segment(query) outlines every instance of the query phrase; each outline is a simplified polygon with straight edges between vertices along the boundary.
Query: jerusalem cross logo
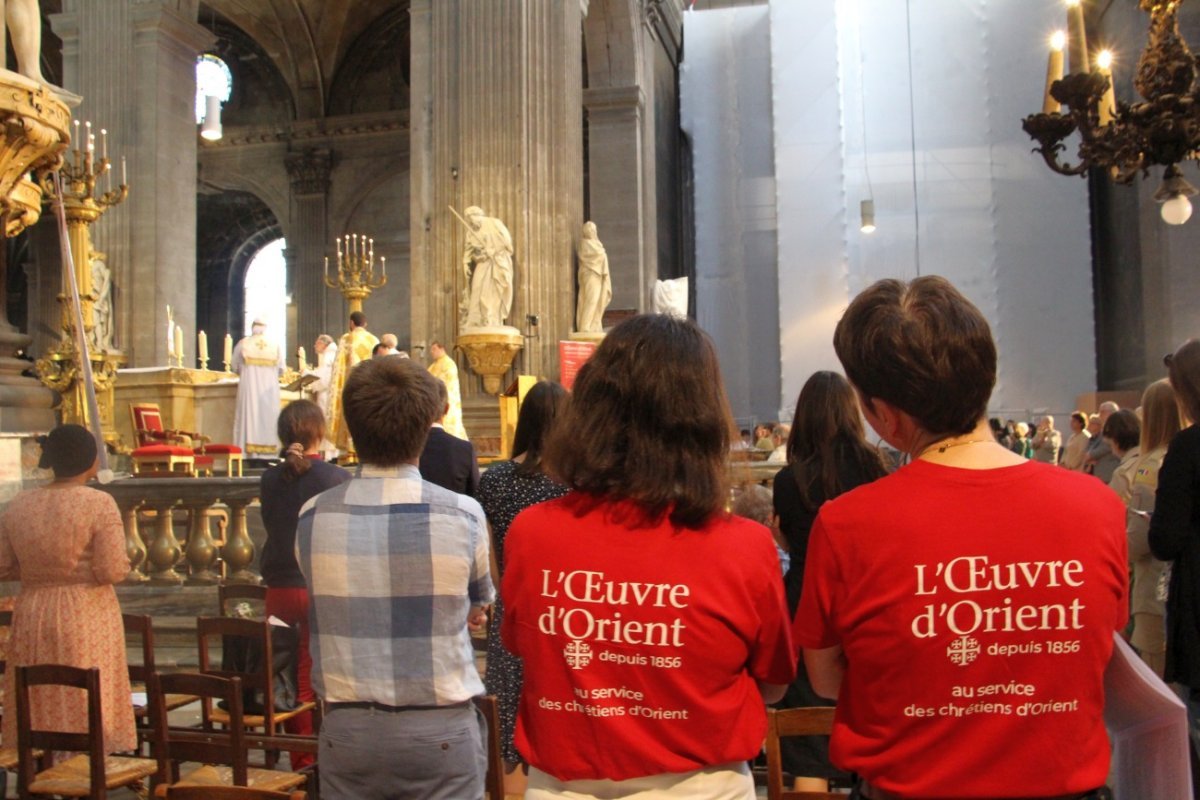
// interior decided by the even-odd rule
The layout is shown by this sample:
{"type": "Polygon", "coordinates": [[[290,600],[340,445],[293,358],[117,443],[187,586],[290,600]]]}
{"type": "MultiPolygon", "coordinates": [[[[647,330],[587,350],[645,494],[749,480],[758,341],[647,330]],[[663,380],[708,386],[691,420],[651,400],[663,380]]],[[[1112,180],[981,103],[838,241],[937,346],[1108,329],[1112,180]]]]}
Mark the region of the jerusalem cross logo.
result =
{"type": "Polygon", "coordinates": [[[966,666],[977,658],[981,649],[977,640],[973,637],[961,636],[950,644],[947,648],[947,656],[951,662],[960,666],[966,666]]]}
{"type": "Polygon", "coordinates": [[[572,668],[578,670],[587,666],[592,659],[592,650],[588,644],[579,640],[575,640],[568,643],[564,648],[563,652],[566,663],[572,668]]]}

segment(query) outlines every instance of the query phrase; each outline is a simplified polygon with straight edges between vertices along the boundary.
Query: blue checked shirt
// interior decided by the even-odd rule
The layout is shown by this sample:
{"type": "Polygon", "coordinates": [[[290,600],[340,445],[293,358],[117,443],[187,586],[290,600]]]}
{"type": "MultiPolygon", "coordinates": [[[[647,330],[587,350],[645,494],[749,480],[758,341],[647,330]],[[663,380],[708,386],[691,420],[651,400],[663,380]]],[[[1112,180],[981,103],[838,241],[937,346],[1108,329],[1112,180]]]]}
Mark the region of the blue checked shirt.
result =
{"type": "Polygon", "coordinates": [[[374,702],[394,706],[433,706],[459,703],[484,693],[466,624],[470,606],[491,604],[495,594],[489,571],[489,539],[485,516],[477,501],[422,480],[415,465],[392,468],[360,467],[354,479],[310,499],[301,510],[295,551],[310,592],[310,642],[313,688],[327,702],[374,702]]]}

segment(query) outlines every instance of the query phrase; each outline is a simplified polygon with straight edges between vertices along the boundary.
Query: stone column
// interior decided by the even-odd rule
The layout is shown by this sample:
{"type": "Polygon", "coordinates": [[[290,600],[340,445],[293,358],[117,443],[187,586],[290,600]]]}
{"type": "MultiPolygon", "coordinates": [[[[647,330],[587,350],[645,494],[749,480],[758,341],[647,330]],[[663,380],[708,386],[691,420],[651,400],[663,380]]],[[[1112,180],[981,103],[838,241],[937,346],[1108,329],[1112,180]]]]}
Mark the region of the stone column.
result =
{"type": "MultiPolygon", "coordinates": [[[[328,333],[336,338],[342,332],[342,328],[332,331],[324,330],[330,290],[323,285],[323,258],[327,251],[327,200],[330,184],[332,154],[327,148],[287,154],[285,161],[291,184],[291,235],[287,240],[289,283],[292,289],[296,321],[294,346],[303,346],[312,353],[312,344],[319,334],[328,333]]],[[[289,355],[289,364],[295,360],[289,355]]]]}
{"type": "MultiPolygon", "coordinates": [[[[461,257],[466,233],[446,208],[476,205],[504,222],[513,234],[515,253],[515,296],[508,323],[530,336],[514,368],[523,373],[558,377],[557,344],[572,328],[574,303],[574,246],[582,223],[581,14],[580,3],[528,0],[412,0],[412,326],[414,342],[454,341],[457,334],[457,301],[462,288],[461,257]]],[[[482,384],[459,358],[465,396],[479,395],[482,384]]]]}
{"type": "Polygon", "coordinates": [[[195,58],[215,41],[211,32],[197,24],[198,0],[64,0],[63,13],[51,16],[52,30],[63,39],[64,87],[85,98],[76,115],[108,130],[109,155],[114,161],[114,184],[120,180],[120,158],[127,157],[130,199],[103,217],[93,230],[95,248],[108,256],[116,289],[116,343],[130,359],[130,367],[166,364],[166,305],[171,305],[176,322],[184,328],[187,358],[194,365],[195,318],[196,184],[195,58]]]}
{"type": "Polygon", "coordinates": [[[588,117],[590,219],[596,223],[600,237],[608,253],[613,290],[612,308],[631,308],[643,310],[643,289],[657,277],[655,259],[647,259],[648,248],[654,239],[653,231],[647,231],[647,216],[644,212],[646,194],[643,131],[646,99],[640,85],[591,88],[583,92],[583,103],[588,117]]]}

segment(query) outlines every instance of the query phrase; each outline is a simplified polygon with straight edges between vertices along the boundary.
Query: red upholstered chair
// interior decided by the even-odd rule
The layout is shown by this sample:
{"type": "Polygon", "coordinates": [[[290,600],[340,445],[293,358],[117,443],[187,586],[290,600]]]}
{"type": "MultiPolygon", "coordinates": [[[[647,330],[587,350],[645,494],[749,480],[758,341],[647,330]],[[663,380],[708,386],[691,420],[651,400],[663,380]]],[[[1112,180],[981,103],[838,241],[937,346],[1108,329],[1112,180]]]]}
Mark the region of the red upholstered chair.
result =
{"type": "Polygon", "coordinates": [[[138,446],[131,452],[135,474],[162,472],[174,472],[181,466],[183,474],[212,473],[215,459],[223,459],[227,476],[242,476],[242,450],[233,444],[212,444],[207,437],[197,433],[165,429],[157,403],[130,403],[130,412],[138,446]]]}

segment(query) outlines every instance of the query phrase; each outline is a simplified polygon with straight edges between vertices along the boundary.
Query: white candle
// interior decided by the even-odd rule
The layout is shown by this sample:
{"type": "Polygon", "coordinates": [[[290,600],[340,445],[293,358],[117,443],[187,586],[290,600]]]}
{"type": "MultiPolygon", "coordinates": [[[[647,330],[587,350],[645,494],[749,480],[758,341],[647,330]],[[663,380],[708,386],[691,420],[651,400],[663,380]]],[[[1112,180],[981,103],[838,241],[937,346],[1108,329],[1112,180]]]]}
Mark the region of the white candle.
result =
{"type": "Polygon", "coordinates": [[[1086,73],[1090,71],[1083,12],[1081,0],[1066,0],[1067,6],[1068,39],[1069,53],[1069,69],[1072,74],[1086,73]]]}
{"type": "Polygon", "coordinates": [[[324,276],[327,281],[329,275],[328,264],[328,259],[327,255],[324,259],[324,276]]]}
{"type": "Polygon", "coordinates": [[[198,359],[202,367],[205,365],[209,358],[208,351],[207,339],[205,331],[201,330],[198,334],[198,359]]]}
{"type": "Polygon", "coordinates": [[[102,159],[107,160],[107,129],[101,129],[101,137],[102,155],[102,159]]]}
{"type": "Polygon", "coordinates": [[[1099,53],[1097,59],[1097,65],[1099,73],[1108,79],[1108,86],[1101,98],[1099,109],[1099,126],[1105,126],[1111,124],[1114,118],[1115,104],[1115,94],[1113,86],[1112,69],[1113,55],[1111,51],[1106,49],[1099,53]]]}
{"type": "Polygon", "coordinates": [[[175,355],[177,359],[182,360],[183,356],[183,332],[181,326],[176,325],[174,337],[175,355]]]}
{"type": "Polygon", "coordinates": [[[122,168],[122,173],[121,186],[127,186],[126,160],[125,156],[122,156],[121,162],[122,168]]]}
{"type": "Polygon", "coordinates": [[[226,333],[224,338],[223,353],[223,362],[228,367],[232,362],[233,341],[230,334],[226,333]]]}
{"type": "Polygon", "coordinates": [[[85,125],[86,132],[85,141],[87,151],[90,155],[94,150],[94,136],[92,132],[92,123],[86,120],[85,125]]]}
{"type": "Polygon", "coordinates": [[[301,371],[304,371],[306,364],[306,349],[301,345],[298,349],[298,359],[299,365],[298,369],[301,371]]]}
{"type": "Polygon", "coordinates": [[[381,263],[382,273],[383,277],[386,277],[386,257],[381,257],[381,263]]]}

